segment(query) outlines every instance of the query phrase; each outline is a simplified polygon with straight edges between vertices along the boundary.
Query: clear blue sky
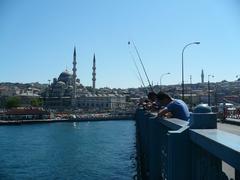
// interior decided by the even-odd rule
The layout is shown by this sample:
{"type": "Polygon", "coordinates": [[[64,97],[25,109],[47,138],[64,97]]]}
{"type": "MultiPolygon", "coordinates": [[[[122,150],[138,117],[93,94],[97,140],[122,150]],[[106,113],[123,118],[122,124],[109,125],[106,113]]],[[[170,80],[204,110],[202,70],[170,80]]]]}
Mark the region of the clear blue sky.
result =
{"type": "MultiPolygon", "coordinates": [[[[184,58],[185,76],[185,82],[189,81],[189,76],[192,75],[194,83],[200,82],[201,69],[204,70],[206,81],[208,73],[216,76],[210,80],[214,82],[224,80],[233,81],[240,72],[240,4],[238,0],[159,0],[0,0],[0,82],[37,82],[46,83],[56,77],[67,68],[71,71],[73,48],[75,44],[77,49],[77,75],[84,86],[91,85],[92,61],[94,52],[96,54],[97,68],[97,87],[118,87],[123,88],[140,86],[136,70],[129,53],[128,40],[134,40],[150,78],[154,84],[158,84],[161,74],[168,72],[172,73],[162,79],[162,84],[179,84],[181,80],[181,51],[185,44],[195,41],[200,41],[201,45],[192,45],[186,49],[184,58]]],[[[136,53],[132,47],[132,53],[136,53]]]]}

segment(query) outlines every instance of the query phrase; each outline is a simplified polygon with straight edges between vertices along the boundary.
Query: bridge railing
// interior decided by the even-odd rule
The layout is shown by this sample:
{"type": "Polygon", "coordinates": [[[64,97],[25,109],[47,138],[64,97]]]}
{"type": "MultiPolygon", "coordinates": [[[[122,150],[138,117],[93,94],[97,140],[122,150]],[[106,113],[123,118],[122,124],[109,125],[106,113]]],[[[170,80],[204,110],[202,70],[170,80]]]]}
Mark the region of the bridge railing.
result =
{"type": "Polygon", "coordinates": [[[192,115],[190,123],[188,122],[177,119],[169,119],[159,118],[153,113],[149,113],[143,110],[138,109],[135,116],[137,129],[137,147],[139,171],[139,176],[143,179],[148,179],[153,180],[157,179],[172,180],[186,180],[190,179],[195,180],[215,180],[228,179],[224,172],[222,172],[222,161],[226,162],[235,168],[235,180],[240,179],[239,173],[240,171],[240,137],[220,130],[216,129],[216,114],[212,113],[197,113],[192,115]]]}

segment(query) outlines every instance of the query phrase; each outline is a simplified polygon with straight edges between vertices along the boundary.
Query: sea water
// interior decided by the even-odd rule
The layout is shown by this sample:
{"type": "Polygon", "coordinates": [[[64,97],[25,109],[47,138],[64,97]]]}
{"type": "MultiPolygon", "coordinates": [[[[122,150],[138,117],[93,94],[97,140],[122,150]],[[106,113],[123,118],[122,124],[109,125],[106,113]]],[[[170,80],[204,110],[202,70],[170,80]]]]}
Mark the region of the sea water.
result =
{"type": "Polygon", "coordinates": [[[135,121],[99,121],[97,122],[75,122],[39,124],[8,126],[0,126],[0,179],[70,179],[93,180],[131,180],[136,173],[136,165],[135,158],[136,154],[135,141],[135,121]]]}

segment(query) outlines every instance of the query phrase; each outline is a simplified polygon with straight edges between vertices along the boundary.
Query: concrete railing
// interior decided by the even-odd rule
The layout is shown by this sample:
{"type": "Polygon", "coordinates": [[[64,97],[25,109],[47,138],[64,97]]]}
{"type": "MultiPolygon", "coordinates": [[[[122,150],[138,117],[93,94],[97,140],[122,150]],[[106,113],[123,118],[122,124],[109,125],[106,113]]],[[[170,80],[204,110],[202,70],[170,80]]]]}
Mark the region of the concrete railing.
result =
{"type": "Polygon", "coordinates": [[[160,180],[211,180],[229,179],[222,170],[222,161],[224,161],[235,168],[235,180],[240,179],[239,173],[240,171],[240,136],[235,135],[216,129],[216,114],[212,113],[198,113],[192,114],[190,122],[184,121],[177,119],[169,119],[159,118],[153,113],[149,113],[143,110],[138,109],[135,116],[137,129],[137,140],[138,166],[139,179],[160,180]]]}

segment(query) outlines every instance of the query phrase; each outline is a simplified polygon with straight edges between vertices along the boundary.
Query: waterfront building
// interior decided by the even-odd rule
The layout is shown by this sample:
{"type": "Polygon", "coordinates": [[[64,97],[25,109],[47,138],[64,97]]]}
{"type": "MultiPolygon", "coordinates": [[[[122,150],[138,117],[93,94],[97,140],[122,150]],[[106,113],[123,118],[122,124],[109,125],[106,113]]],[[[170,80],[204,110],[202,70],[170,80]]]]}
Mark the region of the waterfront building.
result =
{"type": "Polygon", "coordinates": [[[50,114],[49,112],[42,109],[36,108],[24,108],[20,109],[10,109],[6,111],[0,112],[0,119],[3,120],[27,120],[44,119],[48,119],[50,118],[50,114]]]}
{"type": "Polygon", "coordinates": [[[80,97],[77,99],[78,105],[78,107],[85,110],[92,109],[96,111],[109,110],[121,110],[125,108],[126,101],[126,97],[121,95],[108,94],[110,95],[102,94],[97,95],[95,94],[93,95],[91,94],[88,95],[80,97]]]}
{"type": "Polygon", "coordinates": [[[66,70],[60,74],[58,78],[54,78],[52,83],[47,88],[43,95],[44,104],[45,108],[62,110],[69,109],[83,109],[89,111],[105,111],[124,108],[126,101],[126,97],[116,93],[112,94],[106,93],[99,91],[97,91],[96,86],[96,60],[95,53],[93,57],[92,78],[92,88],[87,88],[82,85],[79,78],[77,78],[77,70],[76,63],[77,65],[76,56],[76,49],[74,46],[73,61],[73,73],[66,70]]]}

